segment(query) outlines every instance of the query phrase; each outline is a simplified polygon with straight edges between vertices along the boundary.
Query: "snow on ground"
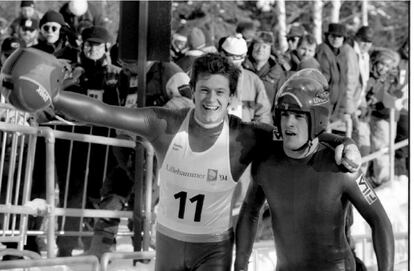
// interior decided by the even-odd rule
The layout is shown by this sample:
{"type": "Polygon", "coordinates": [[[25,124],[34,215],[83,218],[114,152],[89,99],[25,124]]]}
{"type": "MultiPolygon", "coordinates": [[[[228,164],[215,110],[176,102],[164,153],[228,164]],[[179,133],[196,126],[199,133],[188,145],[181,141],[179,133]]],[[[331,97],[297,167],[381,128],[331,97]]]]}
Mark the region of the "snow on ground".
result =
{"type": "MultiPolygon", "coordinates": [[[[391,221],[396,239],[395,271],[404,271],[408,270],[408,237],[405,235],[408,231],[408,179],[405,175],[399,177],[395,177],[395,180],[386,184],[375,190],[382,203],[391,221]]],[[[273,243],[273,239],[268,241],[262,241],[255,244],[255,248],[250,259],[249,270],[254,271],[275,271],[276,257],[273,243]]],[[[131,260],[114,260],[108,266],[108,271],[130,271],[135,270],[150,271],[154,270],[154,261],[150,261],[148,264],[138,263],[134,266],[131,260]]],[[[359,258],[363,259],[369,270],[376,270],[375,266],[376,262],[371,242],[367,242],[364,248],[362,241],[356,240],[356,252],[359,258]]],[[[371,236],[369,227],[356,210],[354,213],[354,223],[351,229],[352,234],[358,239],[363,235],[371,236]]],[[[29,268],[34,271],[42,270],[43,271],[82,271],[91,270],[89,266],[59,266],[48,268],[29,268]]],[[[133,252],[130,236],[117,237],[117,252],[133,252]]],[[[126,223],[124,220],[119,227],[126,227],[126,223]]],[[[75,251],[74,254],[80,254],[84,251],[75,251]]]]}
{"type": "MultiPolygon", "coordinates": [[[[394,180],[383,185],[375,190],[384,208],[387,213],[392,224],[395,237],[395,270],[408,270],[408,238],[407,234],[409,225],[408,220],[408,209],[409,203],[408,194],[409,196],[408,179],[406,176],[396,176],[394,180]]],[[[362,242],[356,244],[356,253],[361,259],[364,258],[364,261],[367,266],[375,266],[376,260],[372,246],[372,242],[368,242],[364,250],[362,242]]],[[[354,216],[354,223],[351,229],[352,234],[356,236],[365,235],[371,236],[371,232],[369,226],[355,209],[354,216]]],[[[371,268],[371,270],[376,270],[375,268],[371,268]]]]}

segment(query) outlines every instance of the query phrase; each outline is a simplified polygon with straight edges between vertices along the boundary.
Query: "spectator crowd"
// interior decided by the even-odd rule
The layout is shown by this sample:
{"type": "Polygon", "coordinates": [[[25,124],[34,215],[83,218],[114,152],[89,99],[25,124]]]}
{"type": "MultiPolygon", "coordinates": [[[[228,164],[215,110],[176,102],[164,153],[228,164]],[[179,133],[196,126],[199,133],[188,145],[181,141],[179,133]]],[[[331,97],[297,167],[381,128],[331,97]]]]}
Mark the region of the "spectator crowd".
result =
{"type": "MultiPolygon", "coordinates": [[[[146,106],[164,106],[170,108],[193,107],[190,85],[191,67],[196,58],[211,52],[218,52],[239,68],[240,74],[236,89],[228,108],[228,113],[236,116],[247,122],[261,122],[274,125],[272,115],[280,89],[289,78],[300,70],[311,68],[320,70],[329,84],[331,122],[352,122],[352,138],[357,144],[363,157],[388,146],[391,140],[398,142],[408,137],[408,68],[409,52],[408,37],[399,50],[379,47],[373,43],[376,33],[370,26],[362,26],[352,34],[343,23],[329,23],[321,44],[301,25],[291,25],[286,36],[288,49],[283,52],[276,49],[275,33],[256,26],[253,22],[243,21],[236,24],[234,33],[220,38],[216,44],[209,44],[206,29],[184,25],[173,31],[170,51],[171,61],[146,61],[146,106]],[[391,122],[396,125],[395,138],[390,138],[389,133],[391,122]],[[390,109],[396,110],[395,119],[390,119],[390,109]]],[[[0,66],[18,48],[34,48],[53,55],[64,63],[68,76],[65,81],[65,90],[84,94],[111,105],[134,107],[137,103],[138,68],[136,63],[127,63],[117,58],[119,45],[106,28],[104,19],[86,0],[83,5],[74,5],[77,1],[62,2],[60,10],[48,10],[43,14],[37,10],[34,1],[21,1],[19,15],[10,22],[0,17],[0,66]]],[[[102,146],[94,146],[90,151],[90,160],[88,180],[88,203],[90,208],[121,210],[131,203],[134,175],[134,152],[128,149],[113,147],[108,150],[102,146]],[[105,166],[108,170],[105,176],[97,170],[105,166]]],[[[113,250],[119,219],[98,219],[85,223],[94,228],[95,235],[91,238],[84,238],[84,248],[91,254],[98,255],[113,250]]],[[[85,169],[83,156],[88,152],[85,145],[75,143],[69,183],[69,199],[60,193],[60,202],[67,201],[67,208],[79,208],[79,195],[85,169]]],[[[363,166],[368,179],[375,188],[391,180],[387,156],[383,155],[363,166]]],[[[73,132],[130,139],[129,134],[102,127],[77,127],[73,132]]],[[[408,175],[409,164],[407,147],[395,151],[395,175],[408,175]]],[[[72,237],[58,237],[58,256],[70,256],[78,241],[72,237]]],[[[56,157],[57,179],[59,187],[65,187],[68,158],[56,157]]],[[[241,178],[236,191],[236,206],[241,204],[251,178],[249,168],[241,178]]],[[[36,115],[38,123],[45,123],[65,116],[46,110],[36,115]]],[[[68,152],[69,142],[56,144],[57,152],[68,152]]],[[[44,182],[44,172],[36,172],[36,168],[45,168],[36,164],[34,178],[44,182]]],[[[65,230],[76,230],[75,223],[69,219],[65,225],[65,230]]],[[[36,161],[44,161],[44,153],[38,152],[36,161]]]]}

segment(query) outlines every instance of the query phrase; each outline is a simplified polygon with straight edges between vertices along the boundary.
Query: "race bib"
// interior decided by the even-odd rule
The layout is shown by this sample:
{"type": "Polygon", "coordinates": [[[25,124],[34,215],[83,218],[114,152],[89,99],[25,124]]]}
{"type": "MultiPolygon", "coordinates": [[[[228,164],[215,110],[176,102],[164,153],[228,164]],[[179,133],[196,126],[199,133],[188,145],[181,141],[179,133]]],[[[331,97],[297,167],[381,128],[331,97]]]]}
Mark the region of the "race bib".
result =
{"type": "Polygon", "coordinates": [[[241,101],[236,98],[233,98],[231,101],[230,105],[228,107],[228,113],[232,115],[236,116],[240,118],[242,118],[242,105],[241,101]]]}
{"type": "Polygon", "coordinates": [[[132,88],[136,88],[138,85],[138,77],[136,76],[131,76],[129,80],[129,87],[132,88]]]}
{"type": "Polygon", "coordinates": [[[125,102],[125,107],[126,107],[130,108],[135,106],[137,103],[137,93],[132,93],[134,94],[128,94],[128,95],[125,102]]]}
{"type": "Polygon", "coordinates": [[[96,99],[100,101],[103,101],[103,92],[105,91],[101,90],[88,89],[87,94],[88,96],[96,99]]]}

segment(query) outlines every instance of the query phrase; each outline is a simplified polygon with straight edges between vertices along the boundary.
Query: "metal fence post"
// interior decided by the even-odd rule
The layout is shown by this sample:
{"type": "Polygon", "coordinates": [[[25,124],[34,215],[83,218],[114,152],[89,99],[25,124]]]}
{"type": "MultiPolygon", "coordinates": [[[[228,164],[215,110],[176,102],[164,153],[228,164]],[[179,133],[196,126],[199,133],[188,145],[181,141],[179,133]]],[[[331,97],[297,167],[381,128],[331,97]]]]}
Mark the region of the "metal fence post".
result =
{"type": "Polygon", "coordinates": [[[47,241],[47,258],[54,258],[54,247],[56,227],[55,200],[55,155],[54,151],[55,145],[55,137],[52,129],[48,127],[42,127],[38,129],[40,133],[45,139],[46,147],[46,199],[48,206],[47,216],[48,220],[47,241]]]}
{"type": "Polygon", "coordinates": [[[389,158],[389,177],[390,181],[394,179],[394,154],[395,150],[394,141],[394,132],[396,124],[395,121],[395,110],[396,109],[392,108],[390,110],[390,116],[389,135],[389,152],[388,150],[389,158]]]}

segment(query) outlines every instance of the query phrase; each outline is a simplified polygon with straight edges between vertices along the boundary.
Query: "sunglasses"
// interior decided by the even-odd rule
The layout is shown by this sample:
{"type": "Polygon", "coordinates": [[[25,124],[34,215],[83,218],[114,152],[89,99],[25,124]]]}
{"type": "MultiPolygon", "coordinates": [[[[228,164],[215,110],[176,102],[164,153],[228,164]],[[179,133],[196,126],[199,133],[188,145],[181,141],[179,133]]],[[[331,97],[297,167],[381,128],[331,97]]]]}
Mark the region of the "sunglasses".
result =
{"type": "Polygon", "coordinates": [[[333,38],[340,38],[344,36],[333,34],[328,34],[333,38]]]}
{"type": "Polygon", "coordinates": [[[52,32],[56,32],[56,31],[60,30],[60,27],[59,27],[55,25],[46,25],[46,24],[42,26],[42,30],[46,31],[44,32],[49,32],[49,30],[52,30],[52,32]]]}
{"type": "Polygon", "coordinates": [[[34,32],[36,30],[32,28],[22,27],[22,31],[24,32],[28,32],[26,31],[30,32],[34,32]]]}
{"type": "Polygon", "coordinates": [[[290,42],[294,42],[300,39],[298,38],[300,37],[290,37],[292,38],[288,38],[287,41],[290,42]]]}
{"type": "Polygon", "coordinates": [[[236,55],[230,54],[223,50],[224,55],[228,58],[232,60],[236,60],[235,61],[239,60],[243,60],[245,57],[245,55],[236,55]]]}

